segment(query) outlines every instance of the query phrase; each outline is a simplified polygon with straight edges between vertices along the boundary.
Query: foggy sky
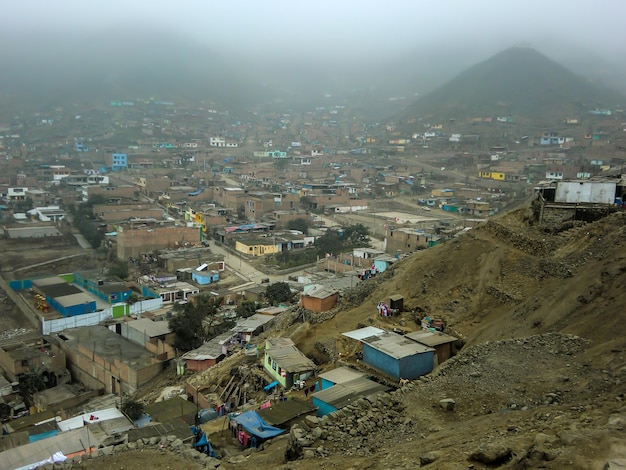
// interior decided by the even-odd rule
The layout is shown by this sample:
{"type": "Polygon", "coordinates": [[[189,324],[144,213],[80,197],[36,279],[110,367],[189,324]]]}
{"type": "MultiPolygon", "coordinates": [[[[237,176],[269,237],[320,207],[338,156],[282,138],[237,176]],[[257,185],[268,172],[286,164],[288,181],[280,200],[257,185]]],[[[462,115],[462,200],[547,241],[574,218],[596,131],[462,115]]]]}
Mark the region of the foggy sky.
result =
{"type": "Polygon", "coordinates": [[[281,57],[308,58],[332,57],[337,60],[360,61],[382,57],[401,56],[428,46],[434,48],[457,44],[466,46],[470,43],[490,53],[523,43],[546,51],[563,46],[582,47],[614,61],[626,56],[626,44],[623,26],[626,15],[626,2],[622,0],[597,0],[591,3],[568,0],[384,0],[238,0],[55,0],[3,1],[0,10],[0,36],[11,33],[100,34],[120,28],[141,30],[147,28],[190,36],[215,49],[254,56],[259,60],[281,57]]]}

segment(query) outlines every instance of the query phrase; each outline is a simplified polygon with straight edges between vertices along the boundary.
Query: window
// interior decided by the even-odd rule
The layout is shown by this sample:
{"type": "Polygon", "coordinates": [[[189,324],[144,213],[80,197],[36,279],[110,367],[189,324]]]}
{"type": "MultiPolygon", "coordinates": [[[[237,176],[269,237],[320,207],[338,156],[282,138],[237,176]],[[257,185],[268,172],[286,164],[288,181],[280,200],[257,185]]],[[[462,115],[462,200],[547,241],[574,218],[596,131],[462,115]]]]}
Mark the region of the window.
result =
{"type": "Polygon", "coordinates": [[[272,369],[276,371],[277,367],[277,365],[275,361],[276,360],[272,360],[272,369]]]}

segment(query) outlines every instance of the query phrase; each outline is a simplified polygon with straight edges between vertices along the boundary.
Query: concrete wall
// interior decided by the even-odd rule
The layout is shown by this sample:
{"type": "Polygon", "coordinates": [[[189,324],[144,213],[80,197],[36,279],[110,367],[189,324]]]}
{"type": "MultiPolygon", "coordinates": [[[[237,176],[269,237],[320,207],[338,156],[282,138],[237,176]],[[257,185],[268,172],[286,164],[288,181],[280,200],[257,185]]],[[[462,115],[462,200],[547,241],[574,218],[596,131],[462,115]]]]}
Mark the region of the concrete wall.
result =
{"type": "Polygon", "coordinates": [[[177,248],[185,246],[187,244],[200,245],[200,229],[187,227],[157,227],[149,230],[144,229],[138,230],[126,230],[118,232],[117,237],[117,255],[118,259],[126,259],[129,257],[136,257],[141,253],[155,251],[167,248],[177,248]]]}

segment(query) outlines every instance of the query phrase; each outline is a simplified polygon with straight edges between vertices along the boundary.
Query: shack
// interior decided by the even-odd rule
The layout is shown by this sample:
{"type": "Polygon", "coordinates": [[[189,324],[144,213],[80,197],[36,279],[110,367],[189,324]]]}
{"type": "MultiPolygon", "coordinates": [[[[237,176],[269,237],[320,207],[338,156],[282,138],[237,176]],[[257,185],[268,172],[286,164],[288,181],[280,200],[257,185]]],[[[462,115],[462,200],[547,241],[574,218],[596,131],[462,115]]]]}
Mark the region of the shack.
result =
{"type": "Polygon", "coordinates": [[[289,389],[297,382],[305,380],[314,374],[316,366],[313,362],[300,351],[296,347],[290,338],[274,338],[266,340],[264,363],[265,370],[270,376],[286,389],[289,389]]]}
{"type": "Polygon", "coordinates": [[[363,338],[363,362],[372,367],[398,380],[403,379],[414,379],[432,371],[435,350],[398,334],[387,331],[379,335],[363,338]]]}
{"type": "Polygon", "coordinates": [[[437,360],[437,364],[441,364],[453,355],[453,346],[457,339],[457,338],[438,331],[422,330],[418,330],[405,335],[405,337],[417,342],[428,347],[434,348],[437,360]]]}
{"type": "Polygon", "coordinates": [[[322,417],[336,411],[361,398],[375,395],[390,389],[386,386],[370,380],[365,377],[359,377],[343,383],[338,383],[330,387],[315,393],[312,396],[313,405],[318,408],[317,415],[322,417]]]}

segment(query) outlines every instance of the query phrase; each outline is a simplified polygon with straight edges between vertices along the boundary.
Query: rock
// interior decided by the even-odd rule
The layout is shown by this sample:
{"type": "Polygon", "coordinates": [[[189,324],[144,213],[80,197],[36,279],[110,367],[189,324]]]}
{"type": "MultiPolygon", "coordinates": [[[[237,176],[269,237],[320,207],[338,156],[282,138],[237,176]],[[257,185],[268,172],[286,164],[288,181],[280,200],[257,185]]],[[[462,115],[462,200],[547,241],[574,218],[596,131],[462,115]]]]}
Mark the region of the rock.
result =
{"type": "Polygon", "coordinates": [[[303,456],[306,459],[311,459],[315,457],[315,453],[312,449],[308,449],[304,451],[303,456]]]}
{"type": "Polygon", "coordinates": [[[441,408],[447,411],[453,411],[455,407],[455,400],[450,398],[446,398],[439,401],[439,404],[441,408]]]}
{"type": "Polygon", "coordinates": [[[206,468],[211,468],[215,469],[219,467],[221,465],[221,461],[218,459],[214,458],[211,458],[207,459],[205,464],[206,466],[206,468]]]}
{"type": "Polygon", "coordinates": [[[626,470],[626,459],[612,459],[608,461],[607,461],[602,469],[607,470],[626,470]]]}
{"type": "Polygon", "coordinates": [[[555,438],[551,436],[543,433],[537,433],[535,436],[534,441],[534,445],[537,446],[541,446],[547,443],[553,442],[555,438]]]}
{"type": "Polygon", "coordinates": [[[184,444],[182,440],[181,439],[177,439],[170,443],[172,448],[177,449],[184,447],[184,444]]]}
{"type": "Polygon", "coordinates": [[[233,464],[243,463],[247,461],[246,457],[243,455],[236,455],[229,458],[228,463],[233,464]]]}
{"type": "Polygon", "coordinates": [[[311,428],[317,428],[315,427],[319,426],[319,418],[316,417],[316,416],[308,415],[310,416],[306,416],[305,420],[304,420],[307,425],[311,428]]]}
{"type": "Polygon", "coordinates": [[[469,459],[489,465],[503,464],[510,459],[512,455],[512,452],[510,448],[501,444],[485,444],[471,454],[469,459]]]}
{"type": "Polygon", "coordinates": [[[156,446],[159,442],[159,437],[151,437],[149,440],[148,444],[152,446],[156,446]]]}
{"type": "Polygon", "coordinates": [[[441,456],[441,452],[439,451],[430,451],[420,455],[420,466],[424,466],[434,462],[440,458],[441,456]]]}

